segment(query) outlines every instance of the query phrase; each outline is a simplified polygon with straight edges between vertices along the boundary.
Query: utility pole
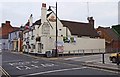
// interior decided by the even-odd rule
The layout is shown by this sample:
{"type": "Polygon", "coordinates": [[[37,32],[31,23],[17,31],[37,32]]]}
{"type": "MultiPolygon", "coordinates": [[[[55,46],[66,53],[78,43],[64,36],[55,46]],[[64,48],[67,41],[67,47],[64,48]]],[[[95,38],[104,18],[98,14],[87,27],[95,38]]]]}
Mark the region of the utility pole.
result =
{"type": "Polygon", "coordinates": [[[57,1],[56,3],[56,53],[55,57],[59,56],[58,55],[57,46],[57,38],[58,34],[57,25],[57,1]]]}

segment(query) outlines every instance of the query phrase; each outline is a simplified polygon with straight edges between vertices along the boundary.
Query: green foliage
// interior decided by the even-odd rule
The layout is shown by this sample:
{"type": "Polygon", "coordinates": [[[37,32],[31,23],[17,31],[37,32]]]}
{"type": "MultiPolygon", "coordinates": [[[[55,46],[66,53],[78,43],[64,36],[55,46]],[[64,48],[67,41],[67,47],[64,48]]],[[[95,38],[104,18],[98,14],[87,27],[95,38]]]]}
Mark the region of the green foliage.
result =
{"type": "Polygon", "coordinates": [[[71,37],[70,39],[72,44],[74,41],[74,37],[71,37]]]}
{"type": "Polygon", "coordinates": [[[69,38],[68,40],[69,37],[63,37],[64,44],[65,43],[71,43],[69,42],[74,43],[75,42],[74,37],[70,37],[70,40],[69,38]]]}
{"type": "Polygon", "coordinates": [[[67,38],[69,37],[63,37],[63,38],[64,43],[69,43],[71,41],[67,38]]]}

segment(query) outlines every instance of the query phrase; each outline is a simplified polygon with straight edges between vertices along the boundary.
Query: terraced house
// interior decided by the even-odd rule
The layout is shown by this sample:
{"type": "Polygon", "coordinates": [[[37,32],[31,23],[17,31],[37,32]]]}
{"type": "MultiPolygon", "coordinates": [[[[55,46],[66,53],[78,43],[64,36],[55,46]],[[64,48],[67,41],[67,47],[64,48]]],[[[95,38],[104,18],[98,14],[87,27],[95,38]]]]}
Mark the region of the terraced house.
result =
{"type": "Polygon", "coordinates": [[[0,41],[2,46],[1,45],[2,49],[6,50],[5,49],[9,50],[8,49],[8,35],[10,32],[20,29],[17,27],[12,27],[10,23],[10,21],[6,21],[6,22],[1,24],[0,31],[0,39],[1,37],[0,41]]]}
{"type": "Polygon", "coordinates": [[[30,18],[29,22],[26,24],[30,24],[29,25],[28,29],[25,30],[23,36],[23,51],[27,53],[34,53],[46,55],[51,55],[52,53],[56,48],[56,32],[57,34],[57,49],[60,55],[61,53],[66,54],[70,53],[72,54],[84,52],[87,53],[99,53],[104,51],[105,47],[105,41],[104,39],[100,39],[98,34],[96,30],[94,28],[94,21],[93,17],[89,17],[87,18],[88,22],[77,22],[73,21],[61,20],[57,17],[56,16],[55,12],[51,10],[52,11],[48,11],[45,3],[42,4],[41,13],[41,19],[37,20],[35,23],[31,24],[32,23],[32,19],[30,18]],[[57,31],[56,28],[56,18],[57,20],[57,31]]]}
{"type": "Polygon", "coordinates": [[[21,38],[22,34],[20,29],[13,31],[9,33],[8,38],[8,49],[11,51],[18,51],[16,52],[20,51],[18,52],[22,51],[22,39],[21,38]]]}
{"type": "Polygon", "coordinates": [[[107,27],[100,27],[100,25],[97,29],[98,33],[99,33],[100,37],[101,38],[105,39],[106,45],[106,52],[115,52],[120,51],[120,31],[119,33],[120,29],[120,26],[119,25],[115,25],[113,26],[111,27],[113,28],[107,27]]]}

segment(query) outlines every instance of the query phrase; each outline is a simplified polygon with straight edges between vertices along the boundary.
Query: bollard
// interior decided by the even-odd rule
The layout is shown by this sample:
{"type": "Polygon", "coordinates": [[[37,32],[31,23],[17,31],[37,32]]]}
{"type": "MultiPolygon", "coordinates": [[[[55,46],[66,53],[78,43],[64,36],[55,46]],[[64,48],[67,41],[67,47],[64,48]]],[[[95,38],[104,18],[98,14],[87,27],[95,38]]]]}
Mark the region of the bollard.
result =
{"type": "Polygon", "coordinates": [[[104,57],[104,53],[102,53],[102,63],[105,64],[104,57]]]}
{"type": "Polygon", "coordinates": [[[119,65],[119,54],[117,52],[117,65],[119,65]]]}
{"type": "Polygon", "coordinates": [[[85,52],[83,49],[83,56],[85,52]]]}
{"type": "Polygon", "coordinates": [[[79,49],[78,51],[78,56],[79,54],[79,49]]]}

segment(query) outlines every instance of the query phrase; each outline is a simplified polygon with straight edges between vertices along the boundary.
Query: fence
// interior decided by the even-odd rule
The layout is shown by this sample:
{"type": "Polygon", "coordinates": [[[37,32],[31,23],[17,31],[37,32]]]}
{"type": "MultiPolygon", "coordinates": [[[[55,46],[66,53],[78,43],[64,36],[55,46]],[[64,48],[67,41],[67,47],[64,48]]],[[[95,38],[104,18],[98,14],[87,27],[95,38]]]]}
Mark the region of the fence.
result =
{"type": "Polygon", "coordinates": [[[60,52],[58,53],[60,57],[61,56],[72,55],[81,55],[94,54],[100,54],[105,52],[105,49],[81,49],[77,50],[73,50],[71,51],[69,50],[70,51],[66,51],[60,52]]]}

